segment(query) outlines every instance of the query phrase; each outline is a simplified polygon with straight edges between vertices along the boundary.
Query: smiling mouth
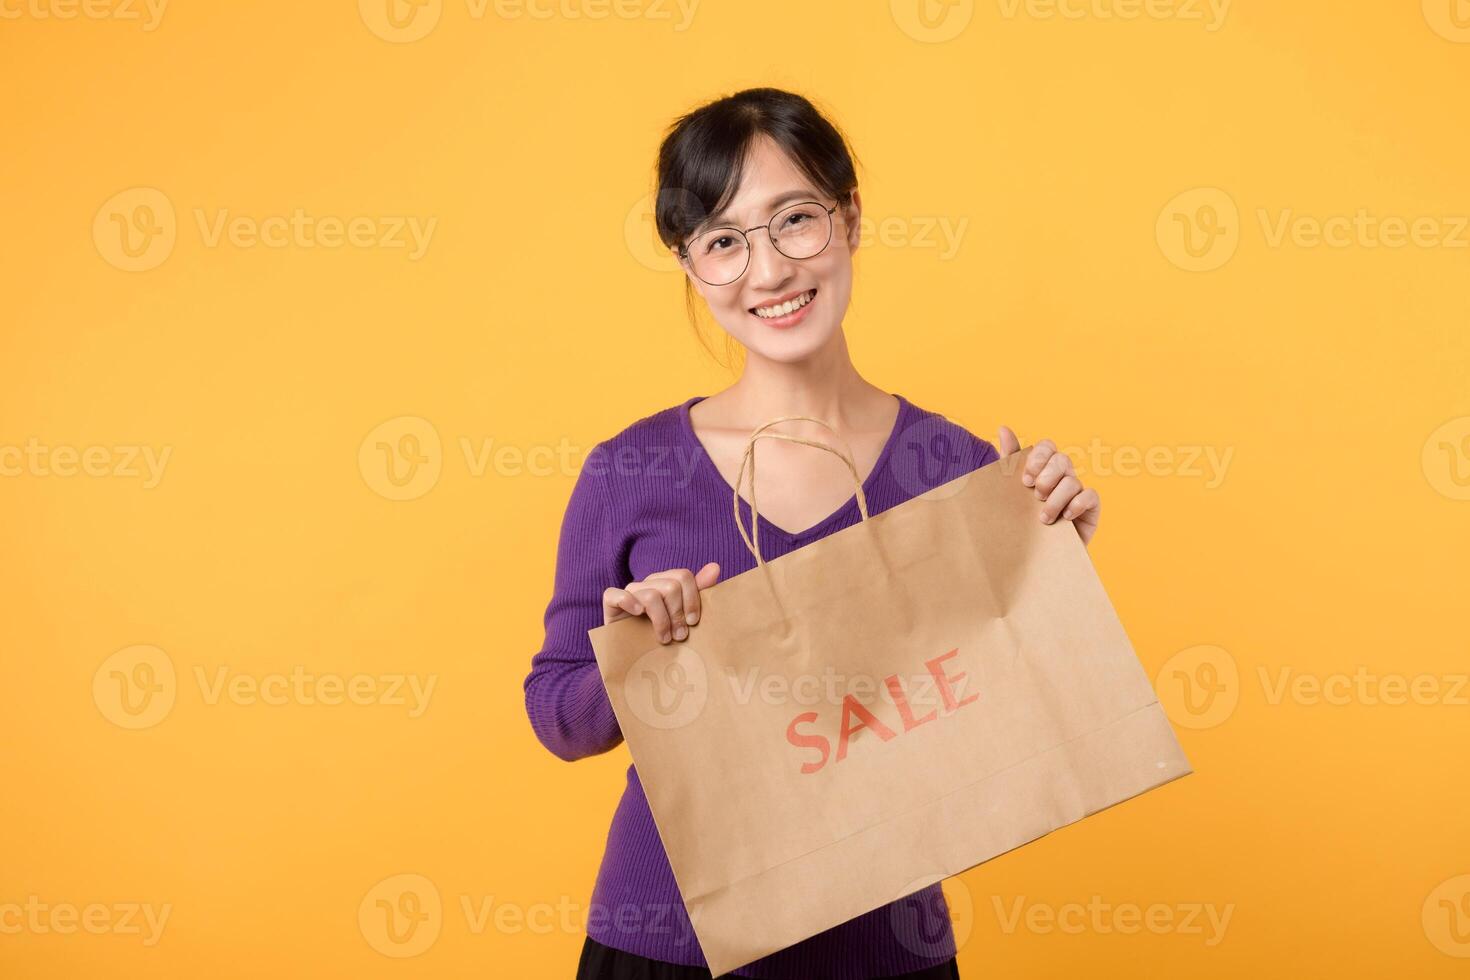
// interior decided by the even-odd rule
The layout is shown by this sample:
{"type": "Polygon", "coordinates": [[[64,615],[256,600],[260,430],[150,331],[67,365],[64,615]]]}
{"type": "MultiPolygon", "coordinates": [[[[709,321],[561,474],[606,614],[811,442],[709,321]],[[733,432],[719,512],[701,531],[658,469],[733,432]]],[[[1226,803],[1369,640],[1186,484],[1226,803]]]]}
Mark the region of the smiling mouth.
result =
{"type": "Polygon", "coordinates": [[[815,298],[817,290],[814,286],[793,299],[781,304],[762,307],[749,308],[748,312],[762,319],[771,320],[778,320],[798,310],[803,308],[815,298]]]}

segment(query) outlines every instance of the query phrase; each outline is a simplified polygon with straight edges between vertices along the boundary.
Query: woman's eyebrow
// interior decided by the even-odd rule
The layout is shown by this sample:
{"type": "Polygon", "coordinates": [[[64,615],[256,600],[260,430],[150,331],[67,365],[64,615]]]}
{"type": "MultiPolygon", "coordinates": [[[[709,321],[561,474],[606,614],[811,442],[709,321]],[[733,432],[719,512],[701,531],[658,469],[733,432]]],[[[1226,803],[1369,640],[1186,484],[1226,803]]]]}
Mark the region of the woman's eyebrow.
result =
{"type": "MultiPolygon", "coordinates": [[[[782,205],[793,201],[816,200],[819,195],[811,189],[796,189],[783,192],[766,202],[766,210],[774,212],[782,205]]],[[[700,223],[696,231],[719,226],[732,226],[736,223],[732,219],[729,211],[725,211],[700,223]]]]}

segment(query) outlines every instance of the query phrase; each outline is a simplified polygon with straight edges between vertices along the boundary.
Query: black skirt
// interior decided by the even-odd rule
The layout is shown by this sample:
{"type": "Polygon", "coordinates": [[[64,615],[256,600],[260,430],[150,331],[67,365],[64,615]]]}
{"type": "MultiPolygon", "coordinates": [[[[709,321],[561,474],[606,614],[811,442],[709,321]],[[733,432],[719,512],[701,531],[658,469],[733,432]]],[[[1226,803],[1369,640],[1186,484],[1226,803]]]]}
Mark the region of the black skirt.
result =
{"type": "MultiPolygon", "coordinates": [[[[588,936],[585,940],[576,975],[576,980],[713,980],[708,968],[668,963],[647,958],[603,945],[588,936]]],[[[870,979],[875,980],[959,980],[960,976],[956,959],[952,959],[921,970],[896,976],[870,979]]],[[[732,973],[721,977],[740,980],[732,973]]]]}

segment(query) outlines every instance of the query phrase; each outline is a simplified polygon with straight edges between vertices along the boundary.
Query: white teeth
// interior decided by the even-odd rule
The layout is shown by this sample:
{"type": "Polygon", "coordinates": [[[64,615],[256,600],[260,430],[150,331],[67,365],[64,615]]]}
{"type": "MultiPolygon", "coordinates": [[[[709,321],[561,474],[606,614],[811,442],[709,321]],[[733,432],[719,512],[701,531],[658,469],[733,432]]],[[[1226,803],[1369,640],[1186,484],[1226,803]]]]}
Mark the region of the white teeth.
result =
{"type": "Polygon", "coordinates": [[[795,299],[776,306],[755,308],[755,314],[763,318],[774,318],[786,315],[810,302],[816,293],[813,288],[795,299]]]}

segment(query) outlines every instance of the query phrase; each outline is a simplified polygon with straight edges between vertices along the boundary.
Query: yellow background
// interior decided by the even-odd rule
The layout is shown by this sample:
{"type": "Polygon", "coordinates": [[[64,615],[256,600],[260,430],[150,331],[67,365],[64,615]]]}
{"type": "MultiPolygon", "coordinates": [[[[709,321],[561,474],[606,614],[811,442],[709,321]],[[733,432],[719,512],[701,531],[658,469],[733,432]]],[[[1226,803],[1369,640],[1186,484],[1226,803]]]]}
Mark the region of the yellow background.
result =
{"type": "Polygon", "coordinates": [[[0,903],[171,907],[159,942],[125,932],[0,931],[0,975],[8,977],[570,977],[594,874],[628,760],[626,748],[568,767],[534,741],[520,687],[540,639],[562,510],[583,454],[634,419],[729,383],[684,320],[682,282],[656,259],[644,208],[662,127],[698,102],[754,84],[789,87],[815,98],[853,139],[871,234],[845,328],[865,376],[992,439],[999,423],[1069,447],[1105,502],[1092,557],[1190,755],[1197,773],[950,880],[964,976],[1459,976],[1470,953],[1466,690],[1465,551],[1470,523],[1470,276],[1467,184],[1470,11],[1440,3],[1235,2],[1218,22],[1203,3],[1161,3],[1128,20],[1107,0],[1077,0],[1066,9],[986,4],[700,2],[687,22],[671,3],[478,8],[433,0],[396,32],[376,3],[176,3],[155,23],[65,14],[65,0],[4,0],[0,337],[0,447],[109,448],[96,476],[27,462],[1,476],[0,903]],[[222,213],[258,220],[299,210],[313,217],[435,220],[428,248],[251,246],[200,231],[222,213]],[[287,676],[297,665],[314,675],[436,678],[428,708],[208,697],[196,678],[287,676]],[[1187,930],[1005,929],[995,904],[1062,910],[1095,902],[1232,909],[1220,941],[1187,930]],[[443,903],[420,955],[404,959],[358,920],[382,881],[422,874],[443,903]],[[1443,697],[1406,705],[1270,696],[1280,676],[1433,676],[1443,697]],[[107,702],[117,653],[142,645],[177,672],[165,714],[133,730],[107,702]],[[1281,216],[1321,221],[1360,212],[1438,227],[1444,245],[1311,244],[1310,232],[1272,238],[1281,216]],[[145,223],[135,188],[154,188],[174,211],[172,251],[143,271],[125,271],[113,214],[145,223]],[[377,442],[423,433],[424,485],[396,488],[374,464],[377,442]],[[1152,472],[1088,462],[1087,446],[1157,452],[1152,472]],[[171,453],[155,486],[123,465],[125,446],[171,453]],[[1191,450],[1233,454],[1215,486],[1186,463],[1191,450]],[[1226,700],[1191,720],[1187,678],[1226,700]],[[962,229],[956,250],[942,249],[922,228],[962,229]],[[1218,229],[1198,256],[1177,235],[1218,229]]]}

